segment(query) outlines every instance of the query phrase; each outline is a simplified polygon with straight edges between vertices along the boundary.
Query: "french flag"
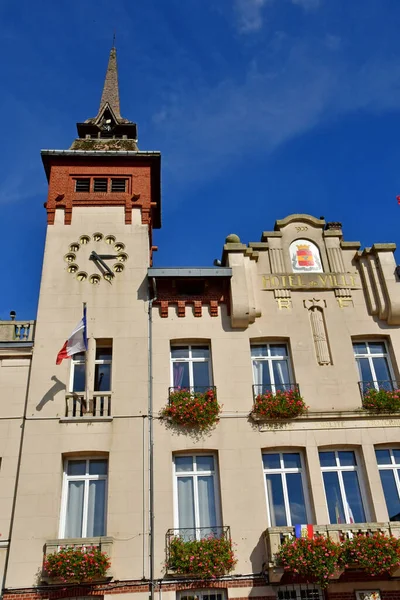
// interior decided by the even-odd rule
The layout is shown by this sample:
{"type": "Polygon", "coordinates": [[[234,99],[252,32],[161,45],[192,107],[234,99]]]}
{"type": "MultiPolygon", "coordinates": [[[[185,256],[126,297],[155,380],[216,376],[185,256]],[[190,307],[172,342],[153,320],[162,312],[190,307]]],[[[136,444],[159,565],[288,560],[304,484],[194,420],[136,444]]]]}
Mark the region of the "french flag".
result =
{"type": "Polygon", "coordinates": [[[307,524],[299,524],[294,526],[295,530],[295,537],[298,538],[313,538],[314,536],[314,530],[313,525],[307,524]]]}
{"type": "Polygon", "coordinates": [[[56,359],[56,365],[60,365],[63,359],[71,358],[75,354],[87,350],[87,334],[86,311],[86,306],[84,306],[83,311],[83,316],[79,323],[75,328],[59,352],[56,359]]]}

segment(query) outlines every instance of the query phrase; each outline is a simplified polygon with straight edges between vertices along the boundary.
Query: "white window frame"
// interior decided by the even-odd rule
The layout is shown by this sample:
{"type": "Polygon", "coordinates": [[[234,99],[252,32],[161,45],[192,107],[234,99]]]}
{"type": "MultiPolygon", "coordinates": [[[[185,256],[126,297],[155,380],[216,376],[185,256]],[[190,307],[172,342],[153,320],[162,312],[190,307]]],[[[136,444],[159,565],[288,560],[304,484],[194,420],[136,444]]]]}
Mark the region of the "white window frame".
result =
{"type": "Polygon", "coordinates": [[[269,469],[264,467],[263,460],[262,461],[264,484],[266,499],[268,524],[271,528],[272,524],[271,513],[269,502],[266,478],[266,474],[277,474],[281,475],[284,499],[284,504],[287,522],[287,526],[291,526],[295,525],[291,521],[290,509],[287,486],[286,479],[286,474],[295,473],[300,473],[307,518],[307,523],[310,523],[310,502],[308,490],[306,483],[306,471],[302,452],[296,449],[283,451],[275,450],[262,451],[262,456],[269,454],[279,454],[280,460],[280,469],[269,469]],[[299,454],[300,456],[301,468],[287,468],[284,466],[283,455],[285,454],[299,454]]]}
{"type": "Polygon", "coordinates": [[[66,459],[64,461],[62,495],[59,531],[59,539],[70,539],[65,537],[68,499],[68,485],[69,481],[85,481],[84,488],[83,516],[82,519],[82,534],[81,539],[87,538],[87,525],[88,509],[89,487],[89,482],[95,480],[105,480],[105,486],[104,535],[106,535],[107,527],[107,512],[108,490],[108,476],[109,464],[108,457],[98,456],[85,457],[83,456],[74,458],[66,459]],[[104,460],[107,464],[107,475],[89,475],[89,462],[92,460],[104,460]],[[86,460],[85,475],[78,475],[76,476],[68,475],[68,464],[71,462],[81,461],[86,460]]]}
{"type": "MultiPolygon", "coordinates": [[[[258,361],[267,363],[271,382],[271,391],[275,394],[277,387],[275,383],[275,378],[273,370],[273,362],[277,360],[279,361],[286,360],[288,369],[289,381],[285,383],[291,387],[295,385],[289,345],[286,341],[272,340],[274,341],[251,343],[251,355],[253,379],[253,383],[258,387],[263,387],[263,384],[256,384],[256,380],[254,366],[253,362],[258,361]],[[275,346],[278,345],[285,346],[287,355],[271,355],[271,346],[275,346]],[[268,355],[264,357],[262,356],[253,356],[253,347],[266,347],[268,355]]],[[[278,384],[278,390],[280,385],[282,388],[282,384],[278,384]]]]}
{"type": "Polygon", "coordinates": [[[352,339],[353,347],[353,351],[359,376],[361,384],[373,383],[376,390],[379,390],[379,386],[377,377],[373,361],[374,358],[385,358],[387,363],[392,383],[396,381],[387,344],[384,339],[352,339]],[[358,363],[359,358],[367,358],[373,379],[370,382],[362,380],[361,370],[358,363]],[[381,353],[371,353],[369,350],[369,343],[379,343],[384,345],[385,352],[381,353]],[[365,343],[367,348],[367,353],[364,354],[356,353],[354,345],[358,343],[365,343]]]}
{"type": "MultiPolygon", "coordinates": [[[[391,462],[390,464],[379,464],[376,456],[377,467],[379,471],[384,470],[391,470],[394,474],[394,478],[397,490],[398,496],[399,501],[400,499],[400,478],[398,472],[400,469],[400,463],[396,463],[393,453],[393,449],[399,450],[398,448],[388,447],[375,446],[374,450],[388,450],[390,454],[391,462]]],[[[382,489],[385,499],[385,505],[386,503],[386,498],[382,483],[381,481],[382,489]]]]}
{"type": "Polygon", "coordinates": [[[86,381],[87,369],[85,353],[84,352],[83,359],[82,358],[76,359],[74,354],[71,358],[70,378],[69,381],[69,389],[70,393],[84,393],[85,389],[74,392],[73,391],[74,373],[76,364],[77,365],[85,365],[85,379],[86,381]]]}
{"type": "Polygon", "coordinates": [[[189,387],[191,388],[196,387],[194,383],[193,368],[193,363],[198,362],[208,362],[208,376],[209,382],[208,387],[213,387],[211,349],[209,342],[200,343],[202,342],[198,342],[196,343],[173,343],[170,347],[170,369],[171,387],[175,386],[174,385],[173,364],[185,362],[189,364],[189,387]],[[177,347],[183,347],[188,348],[189,354],[189,358],[172,358],[172,350],[177,347]],[[193,357],[192,354],[193,348],[205,347],[207,346],[209,353],[209,358],[197,357],[193,357]]]}
{"type": "Polygon", "coordinates": [[[177,600],[204,600],[204,596],[208,595],[209,597],[214,595],[216,600],[217,594],[221,595],[221,600],[226,600],[226,590],[222,588],[214,588],[212,589],[190,589],[179,591],[176,596],[177,600]]]}
{"type": "MultiPolygon", "coordinates": [[[[331,467],[322,467],[320,464],[321,473],[328,472],[337,472],[339,485],[346,523],[347,524],[352,524],[350,518],[348,507],[349,505],[345,491],[344,481],[342,475],[343,471],[356,471],[360,490],[361,498],[366,520],[366,523],[370,521],[370,515],[362,468],[360,468],[360,462],[358,452],[352,448],[338,448],[334,449],[330,448],[319,448],[317,453],[324,452],[335,452],[335,457],[336,465],[331,467]],[[340,465],[338,453],[342,451],[352,452],[354,453],[356,465],[344,466],[340,465]]],[[[323,481],[324,492],[328,514],[329,519],[329,509],[326,495],[325,482],[323,481]]]]}
{"type": "MultiPolygon", "coordinates": [[[[104,349],[110,349],[111,351],[111,358],[106,360],[106,359],[95,359],[94,366],[95,364],[94,372],[94,376],[96,372],[96,365],[103,365],[108,364],[111,366],[110,371],[110,390],[103,390],[100,392],[105,393],[110,392],[112,391],[113,379],[112,375],[113,375],[112,371],[113,355],[113,347],[112,343],[110,344],[97,344],[96,347],[96,352],[99,348],[99,350],[104,349]]],[[[101,393],[97,390],[93,390],[97,393],[101,393]]]]}
{"type": "Polygon", "coordinates": [[[174,512],[174,529],[180,529],[179,519],[178,498],[178,477],[193,477],[194,510],[195,522],[194,527],[196,535],[196,539],[200,539],[199,495],[198,492],[198,477],[207,476],[213,476],[213,481],[216,518],[216,523],[215,527],[222,527],[221,512],[221,507],[219,483],[218,463],[216,454],[211,452],[204,453],[182,454],[175,454],[173,457],[173,490],[174,512]],[[176,466],[175,459],[182,456],[193,457],[194,471],[188,471],[176,472],[176,466]],[[212,456],[214,461],[214,471],[198,471],[196,467],[197,463],[196,458],[199,456],[212,456]]]}
{"type": "Polygon", "coordinates": [[[281,586],[277,588],[276,592],[276,596],[277,600],[318,600],[324,600],[324,595],[322,589],[318,586],[314,584],[296,584],[285,587],[281,586]],[[302,591],[309,592],[313,592],[312,596],[313,597],[309,598],[302,596],[302,591]],[[280,593],[285,595],[285,591],[291,597],[288,599],[284,598],[280,598],[280,593]]]}

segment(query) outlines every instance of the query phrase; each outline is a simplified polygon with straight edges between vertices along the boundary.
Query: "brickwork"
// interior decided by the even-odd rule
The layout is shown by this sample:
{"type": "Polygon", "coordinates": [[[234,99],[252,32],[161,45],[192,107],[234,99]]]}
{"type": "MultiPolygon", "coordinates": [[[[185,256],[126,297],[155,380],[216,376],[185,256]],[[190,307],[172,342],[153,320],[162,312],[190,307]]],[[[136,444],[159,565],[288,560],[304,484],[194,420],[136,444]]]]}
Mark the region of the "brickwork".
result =
{"type": "Polygon", "coordinates": [[[168,317],[168,310],[169,306],[176,306],[178,318],[186,316],[186,306],[193,306],[193,313],[195,317],[201,317],[203,313],[203,306],[209,306],[209,315],[217,318],[219,305],[227,305],[229,315],[229,304],[228,300],[229,294],[229,281],[221,278],[209,278],[204,281],[204,291],[200,294],[189,294],[179,293],[176,279],[172,278],[159,278],[157,281],[157,298],[153,304],[160,306],[160,315],[163,319],[168,317]]]}
{"type": "Polygon", "coordinates": [[[159,199],[153,182],[158,176],[156,164],[151,160],[143,160],[109,157],[97,158],[84,157],[84,161],[78,156],[64,157],[56,156],[50,158],[46,157],[49,167],[49,187],[46,207],[49,225],[54,224],[56,210],[64,210],[64,221],[66,225],[71,224],[73,206],[123,206],[125,210],[125,224],[132,224],[132,210],[141,210],[142,224],[147,224],[150,230],[152,226],[159,227],[159,199]],[[127,185],[126,192],[75,192],[75,178],[86,177],[123,177],[127,179],[127,185]]]}

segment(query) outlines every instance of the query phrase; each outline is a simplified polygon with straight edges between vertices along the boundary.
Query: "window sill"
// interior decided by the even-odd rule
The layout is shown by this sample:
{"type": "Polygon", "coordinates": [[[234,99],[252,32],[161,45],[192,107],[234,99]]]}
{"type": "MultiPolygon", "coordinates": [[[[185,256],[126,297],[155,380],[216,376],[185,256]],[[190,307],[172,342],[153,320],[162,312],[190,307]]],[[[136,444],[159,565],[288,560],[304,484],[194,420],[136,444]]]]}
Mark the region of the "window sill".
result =
{"type": "Polygon", "coordinates": [[[90,416],[74,417],[61,417],[59,420],[60,423],[80,423],[101,422],[110,422],[114,421],[112,416],[100,417],[89,415],[90,416]]]}

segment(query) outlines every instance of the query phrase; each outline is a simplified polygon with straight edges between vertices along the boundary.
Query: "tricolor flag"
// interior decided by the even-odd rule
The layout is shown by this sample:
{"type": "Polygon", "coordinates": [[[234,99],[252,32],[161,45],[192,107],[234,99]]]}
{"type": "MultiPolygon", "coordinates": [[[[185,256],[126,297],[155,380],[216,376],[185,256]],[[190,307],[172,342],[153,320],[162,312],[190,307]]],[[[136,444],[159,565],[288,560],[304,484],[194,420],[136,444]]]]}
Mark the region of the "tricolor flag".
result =
{"type": "Polygon", "coordinates": [[[63,359],[71,358],[75,354],[87,350],[87,337],[86,314],[86,306],[84,306],[83,311],[83,316],[80,322],[75,328],[59,352],[56,359],[56,365],[60,365],[63,359]]]}
{"type": "Polygon", "coordinates": [[[299,524],[294,526],[295,530],[295,537],[298,538],[313,538],[314,534],[314,532],[313,525],[307,524],[299,524]]]}

